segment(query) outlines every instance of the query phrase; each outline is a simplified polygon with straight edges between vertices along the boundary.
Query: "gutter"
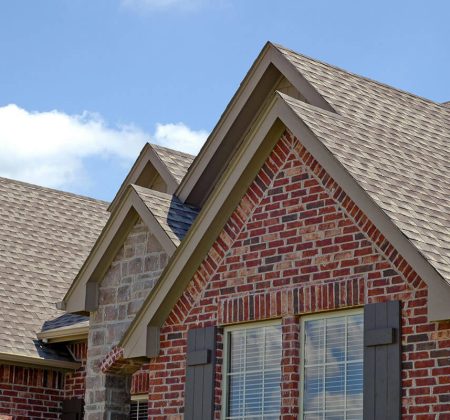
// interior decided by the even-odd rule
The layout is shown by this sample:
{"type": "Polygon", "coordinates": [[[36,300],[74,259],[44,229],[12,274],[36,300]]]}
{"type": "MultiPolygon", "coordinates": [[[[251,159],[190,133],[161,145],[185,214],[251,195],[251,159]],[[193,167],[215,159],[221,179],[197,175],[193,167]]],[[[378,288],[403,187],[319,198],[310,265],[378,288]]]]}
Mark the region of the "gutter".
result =
{"type": "Polygon", "coordinates": [[[30,356],[21,355],[9,353],[4,353],[0,352],[0,363],[23,365],[31,367],[47,367],[60,369],[65,370],[75,370],[81,368],[81,363],[62,360],[43,359],[30,356]]]}
{"type": "Polygon", "coordinates": [[[89,328],[89,324],[85,325],[79,326],[74,327],[72,326],[56,328],[43,331],[37,333],[37,338],[45,343],[53,343],[84,340],[87,339],[88,335],[89,328]]]}

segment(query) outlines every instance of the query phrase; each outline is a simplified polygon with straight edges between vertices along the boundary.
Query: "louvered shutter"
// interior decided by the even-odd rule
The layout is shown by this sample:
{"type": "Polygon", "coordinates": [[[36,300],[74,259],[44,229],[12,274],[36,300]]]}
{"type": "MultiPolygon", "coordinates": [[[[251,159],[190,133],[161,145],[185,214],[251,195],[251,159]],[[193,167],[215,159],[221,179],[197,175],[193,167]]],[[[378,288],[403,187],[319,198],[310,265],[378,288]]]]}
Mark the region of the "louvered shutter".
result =
{"type": "Polygon", "coordinates": [[[84,417],[84,400],[74,398],[72,399],[63,400],[62,405],[62,411],[61,420],[82,420],[84,417]]]}
{"type": "Polygon", "coordinates": [[[213,418],[214,408],[214,389],[215,375],[216,343],[216,327],[200,328],[188,330],[185,395],[185,420],[208,420],[213,418]]]}
{"type": "Polygon", "coordinates": [[[377,420],[386,419],[393,420],[401,418],[401,308],[399,300],[365,305],[364,313],[364,420],[377,420]]]}

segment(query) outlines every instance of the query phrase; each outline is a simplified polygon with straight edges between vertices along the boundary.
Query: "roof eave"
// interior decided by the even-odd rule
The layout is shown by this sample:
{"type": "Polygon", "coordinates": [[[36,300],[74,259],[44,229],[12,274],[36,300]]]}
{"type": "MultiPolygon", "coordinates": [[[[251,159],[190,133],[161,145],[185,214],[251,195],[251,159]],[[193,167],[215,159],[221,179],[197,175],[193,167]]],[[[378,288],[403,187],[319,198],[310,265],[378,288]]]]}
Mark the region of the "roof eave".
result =
{"type": "Polygon", "coordinates": [[[80,326],[73,326],[63,327],[51,329],[37,333],[37,338],[42,341],[48,343],[71,342],[75,341],[79,341],[87,339],[89,330],[89,325],[84,325],[80,326]]]}
{"type": "Polygon", "coordinates": [[[0,353],[0,362],[17,365],[29,367],[43,367],[59,369],[64,370],[75,370],[81,368],[81,363],[61,360],[46,359],[23,355],[18,354],[6,353],[0,353]]]}

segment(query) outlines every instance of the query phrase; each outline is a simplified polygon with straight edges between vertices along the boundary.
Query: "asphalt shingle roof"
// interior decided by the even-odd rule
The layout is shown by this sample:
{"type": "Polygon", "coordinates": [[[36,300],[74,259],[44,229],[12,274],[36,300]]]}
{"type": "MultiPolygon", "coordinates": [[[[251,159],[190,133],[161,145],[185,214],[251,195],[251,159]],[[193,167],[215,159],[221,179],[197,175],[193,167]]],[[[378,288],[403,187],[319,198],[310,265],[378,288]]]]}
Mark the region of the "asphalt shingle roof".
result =
{"type": "Polygon", "coordinates": [[[55,303],[61,300],[84,261],[106,222],[109,215],[106,210],[107,203],[88,198],[7,179],[0,177],[0,352],[42,358],[60,358],[59,354],[37,342],[36,333],[52,326],[61,326],[82,321],[79,316],[68,316],[55,308],[55,303]]]}
{"type": "Polygon", "coordinates": [[[188,170],[195,157],[195,156],[182,152],[153,144],[150,145],[155,151],[159,157],[167,167],[172,175],[174,176],[179,184],[183,178],[188,170]]]}
{"type": "Polygon", "coordinates": [[[392,220],[449,284],[450,281],[450,110],[443,105],[347,72],[278,47],[300,72],[332,106],[336,113],[326,111],[287,96],[281,95],[291,107],[392,220]]]}
{"type": "Polygon", "coordinates": [[[133,185],[134,189],[150,211],[155,217],[174,244],[178,246],[192,224],[198,214],[198,209],[183,203],[174,196],[164,193],[133,185]]]}

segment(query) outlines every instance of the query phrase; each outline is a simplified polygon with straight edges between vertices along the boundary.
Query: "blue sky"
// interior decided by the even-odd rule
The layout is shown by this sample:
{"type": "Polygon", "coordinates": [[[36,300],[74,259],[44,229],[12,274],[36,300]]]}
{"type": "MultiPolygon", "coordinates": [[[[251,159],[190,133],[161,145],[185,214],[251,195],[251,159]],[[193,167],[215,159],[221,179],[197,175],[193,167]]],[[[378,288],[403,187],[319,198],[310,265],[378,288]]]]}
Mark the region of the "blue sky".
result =
{"type": "Polygon", "coordinates": [[[193,152],[197,150],[213,127],[250,66],[268,39],[313,57],[440,102],[450,100],[450,1],[397,1],[253,0],[15,0],[0,3],[0,175],[110,200],[146,140],[193,152]]]}

